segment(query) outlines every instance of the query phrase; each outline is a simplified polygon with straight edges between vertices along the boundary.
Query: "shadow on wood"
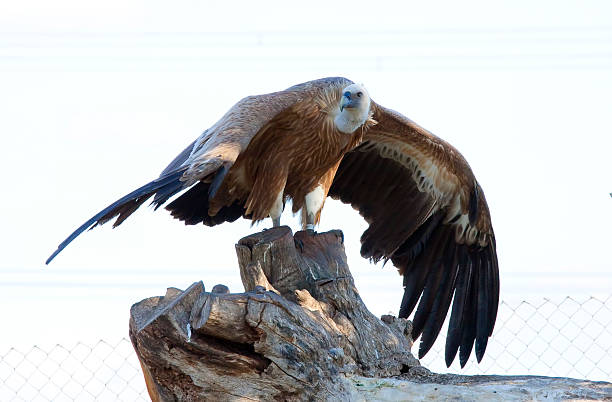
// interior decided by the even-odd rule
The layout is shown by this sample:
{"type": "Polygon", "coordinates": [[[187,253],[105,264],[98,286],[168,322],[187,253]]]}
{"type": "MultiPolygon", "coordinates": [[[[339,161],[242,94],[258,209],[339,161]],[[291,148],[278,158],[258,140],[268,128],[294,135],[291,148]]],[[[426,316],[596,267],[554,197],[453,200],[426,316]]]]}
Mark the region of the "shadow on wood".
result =
{"type": "Polygon", "coordinates": [[[184,291],[170,288],[165,296],[145,299],[131,308],[130,337],[142,366],[149,393],[153,401],[212,399],[216,400],[261,399],[301,400],[350,399],[351,389],[346,374],[370,377],[386,377],[424,370],[411,354],[411,322],[386,315],[382,321],[368,311],[356,289],[346,261],[342,233],[338,231],[317,234],[299,231],[293,236],[289,227],[280,227],[251,235],[240,240],[236,247],[245,293],[232,294],[224,286],[217,286],[207,293],[202,282],[196,282],[184,291]]]}

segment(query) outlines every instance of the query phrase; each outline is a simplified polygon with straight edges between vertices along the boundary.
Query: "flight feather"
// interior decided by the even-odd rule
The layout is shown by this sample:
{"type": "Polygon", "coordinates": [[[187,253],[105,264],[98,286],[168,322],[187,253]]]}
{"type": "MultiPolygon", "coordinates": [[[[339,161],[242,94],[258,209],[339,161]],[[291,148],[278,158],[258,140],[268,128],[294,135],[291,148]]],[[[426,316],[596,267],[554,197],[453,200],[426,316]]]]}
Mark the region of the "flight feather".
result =
{"type": "Polygon", "coordinates": [[[496,319],[499,296],[499,274],[495,238],[485,196],[466,160],[455,148],[400,114],[375,103],[364,88],[344,78],[336,77],[306,82],[278,92],[244,98],[179,154],[163,171],[160,177],[124,196],[95,215],[74,231],[48,259],[47,264],[82,232],[115,218],[114,227],[120,224],[152,196],[155,209],[163,205],[176,218],[190,225],[201,223],[212,226],[242,217],[257,221],[281,212],[285,199],[292,199],[294,213],[301,209],[305,227],[318,223],[326,195],[352,205],[370,225],[361,238],[361,255],[374,261],[391,261],[403,277],[404,293],[398,316],[407,317],[413,313],[413,338],[421,337],[419,356],[423,356],[433,345],[450,310],[445,358],[449,366],[458,352],[463,367],[475,346],[477,361],[482,359],[496,319]]]}

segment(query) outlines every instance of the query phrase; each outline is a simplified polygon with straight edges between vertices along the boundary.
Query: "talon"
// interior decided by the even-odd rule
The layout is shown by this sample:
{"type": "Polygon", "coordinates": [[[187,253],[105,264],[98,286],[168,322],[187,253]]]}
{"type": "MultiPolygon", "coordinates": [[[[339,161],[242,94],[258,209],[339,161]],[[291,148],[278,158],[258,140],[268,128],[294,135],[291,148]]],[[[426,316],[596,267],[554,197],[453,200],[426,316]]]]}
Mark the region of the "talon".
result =
{"type": "Polygon", "coordinates": [[[304,245],[303,241],[294,237],[294,243],[296,248],[299,249],[300,253],[303,253],[304,249],[304,245]]]}

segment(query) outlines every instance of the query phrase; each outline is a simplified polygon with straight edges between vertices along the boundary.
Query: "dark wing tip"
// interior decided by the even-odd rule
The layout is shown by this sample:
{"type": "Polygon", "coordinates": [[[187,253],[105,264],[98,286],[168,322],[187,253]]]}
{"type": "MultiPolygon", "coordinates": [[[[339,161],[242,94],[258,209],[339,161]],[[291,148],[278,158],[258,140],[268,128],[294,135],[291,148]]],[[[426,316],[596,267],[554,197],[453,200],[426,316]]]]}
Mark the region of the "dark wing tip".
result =
{"type": "Polygon", "coordinates": [[[451,368],[450,367],[456,356],[457,350],[458,349],[454,349],[454,351],[448,348],[446,348],[445,353],[445,363],[447,368],[451,368]]]}
{"type": "Polygon", "coordinates": [[[495,254],[494,241],[492,235],[487,246],[469,245],[455,242],[453,226],[433,220],[436,225],[414,258],[414,252],[407,252],[400,246],[398,256],[393,258],[394,264],[403,270],[405,290],[400,308],[399,316],[407,318],[417,306],[413,319],[413,339],[421,338],[418,354],[419,359],[423,358],[430,350],[439,334],[452,301],[452,309],[449,320],[445,351],[445,362],[449,368],[458,353],[461,367],[465,367],[474,348],[478,362],[482,360],[495,322],[499,293],[497,260],[495,254]]]}
{"type": "MultiPolygon", "coordinates": [[[[84,231],[89,228],[92,228],[97,225],[99,220],[106,214],[109,207],[108,207],[103,210],[87,221],[83,224],[64,240],[45,262],[45,265],[47,265],[67,246],[77,237],[84,231]]],[[[110,205],[114,206],[115,204],[110,205]]]]}
{"type": "Polygon", "coordinates": [[[474,347],[478,364],[483,358],[495,323],[499,296],[498,269],[494,246],[492,247],[493,240],[491,237],[489,246],[483,247],[466,246],[472,248],[464,254],[464,259],[460,263],[460,279],[458,280],[455,295],[455,302],[449,323],[449,331],[447,337],[445,356],[447,367],[451,365],[458,351],[461,369],[465,367],[474,347]]]}
{"type": "Polygon", "coordinates": [[[182,182],[179,180],[184,170],[180,170],[167,175],[146,184],[121,198],[105,208],[88,220],[67,237],[50,256],[45,263],[47,265],[67,246],[84,231],[107,222],[115,216],[120,215],[114,227],[121,223],[143,203],[158,190],[162,191],[167,187],[172,188],[176,193],[182,189],[182,182]],[[128,203],[128,208],[124,208],[128,203]]]}
{"type": "Polygon", "coordinates": [[[468,361],[469,357],[471,354],[474,345],[474,341],[475,340],[471,339],[471,333],[470,336],[466,336],[465,340],[465,344],[461,345],[459,350],[460,364],[461,368],[464,368],[468,361]]]}
{"type": "Polygon", "coordinates": [[[45,265],[47,265],[62,251],[63,247],[58,247],[58,249],[52,253],[50,257],[45,261],[45,265]]]}
{"type": "Polygon", "coordinates": [[[489,337],[485,336],[484,337],[480,337],[476,339],[476,346],[475,350],[478,363],[480,363],[485,353],[488,342],[488,338],[489,337]]]}

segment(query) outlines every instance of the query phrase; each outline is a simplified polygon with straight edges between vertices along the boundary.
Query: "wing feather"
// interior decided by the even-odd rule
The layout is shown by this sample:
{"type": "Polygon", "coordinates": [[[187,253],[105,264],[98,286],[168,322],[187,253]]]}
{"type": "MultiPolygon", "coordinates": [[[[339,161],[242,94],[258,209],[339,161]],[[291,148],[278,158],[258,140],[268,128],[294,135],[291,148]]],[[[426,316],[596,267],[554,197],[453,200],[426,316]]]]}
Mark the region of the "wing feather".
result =
{"type": "Polygon", "coordinates": [[[459,350],[461,366],[465,365],[475,343],[478,362],[482,359],[495,322],[499,297],[499,278],[494,236],[488,209],[484,195],[465,159],[455,148],[417,125],[400,114],[373,103],[373,119],[378,122],[366,132],[362,144],[344,156],[329,192],[329,196],[350,204],[364,216],[370,227],[362,234],[362,256],[375,260],[391,260],[403,276],[404,292],[398,316],[407,317],[416,309],[413,319],[413,338],[421,337],[419,358],[429,351],[436,339],[452,303],[452,307],[446,343],[446,364],[450,365],[459,350]]]}
{"type": "Polygon", "coordinates": [[[459,259],[462,263],[461,269],[458,270],[458,276],[454,294],[453,305],[449,322],[445,350],[445,361],[448,368],[453,361],[459,348],[462,337],[464,322],[464,313],[470,287],[472,275],[472,266],[465,247],[458,247],[459,259]]]}
{"type": "Polygon", "coordinates": [[[475,348],[477,359],[480,363],[484,354],[488,340],[490,323],[489,322],[490,315],[489,313],[491,296],[489,295],[490,289],[489,283],[491,283],[490,270],[490,260],[483,251],[478,251],[478,257],[480,260],[480,271],[478,285],[478,305],[477,314],[476,337],[476,341],[475,348]]]}
{"type": "Polygon", "coordinates": [[[152,205],[156,209],[184,190],[191,189],[185,192],[167,207],[174,217],[182,220],[187,224],[203,223],[211,226],[222,222],[235,220],[245,213],[243,205],[238,202],[232,202],[219,208],[213,214],[209,213],[210,201],[224,181],[229,171],[240,154],[245,151],[254,137],[268,124],[293,105],[304,99],[309,99],[333,86],[347,85],[353,82],[341,77],[331,77],[308,82],[291,87],[286,90],[268,94],[246,97],[233,106],[222,118],[179,154],[163,171],[160,177],[118,200],[95,215],[73,232],[48,259],[47,264],[84,230],[103,224],[117,216],[114,227],[118,226],[148,199],[154,195],[152,205]]]}
{"type": "Polygon", "coordinates": [[[442,251],[439,253],[423,253],[420,258],[416,261],[417,269],[427,271],[427,280],[423,289],[419,304],[413,319],[413,329],[412,334],[415,338],[420,336],[423,332],[426,322],[430,316],[434,301],[439,291],[440,284],[443,278],[447,273],[444,269],[444,261],[448,254],[449,242],[452,233],[439,227],[436,234],[431,240],[429,247],[442,251]]]}
{"type": "Polygon", "coordinates": [[[467,295],[463,313],[464,320],[460,345],[459,350],[460,366],[464,367],[474,346],[474,341],[476,336],[478,304],[478,280],[479,280],[481,263],[475,252],[469,252],[468,256],[470,256],[472,272],[468,295],[467,295]]]}
{"type": "Polygon", "coordinates": [[[457,257],[458,249],[452,245],[452,238],[448,243],[445,261],[446,266],[444,268],[446,271],[443,277],[443,281],[436,293],[436,297],[432,311],[428,318],[424,328],[422,340],[419,349],[419,356],[424,356],[430,349],[433,345],[440,331],[447,313],[449,309],[457,277],[457,257]]]}

